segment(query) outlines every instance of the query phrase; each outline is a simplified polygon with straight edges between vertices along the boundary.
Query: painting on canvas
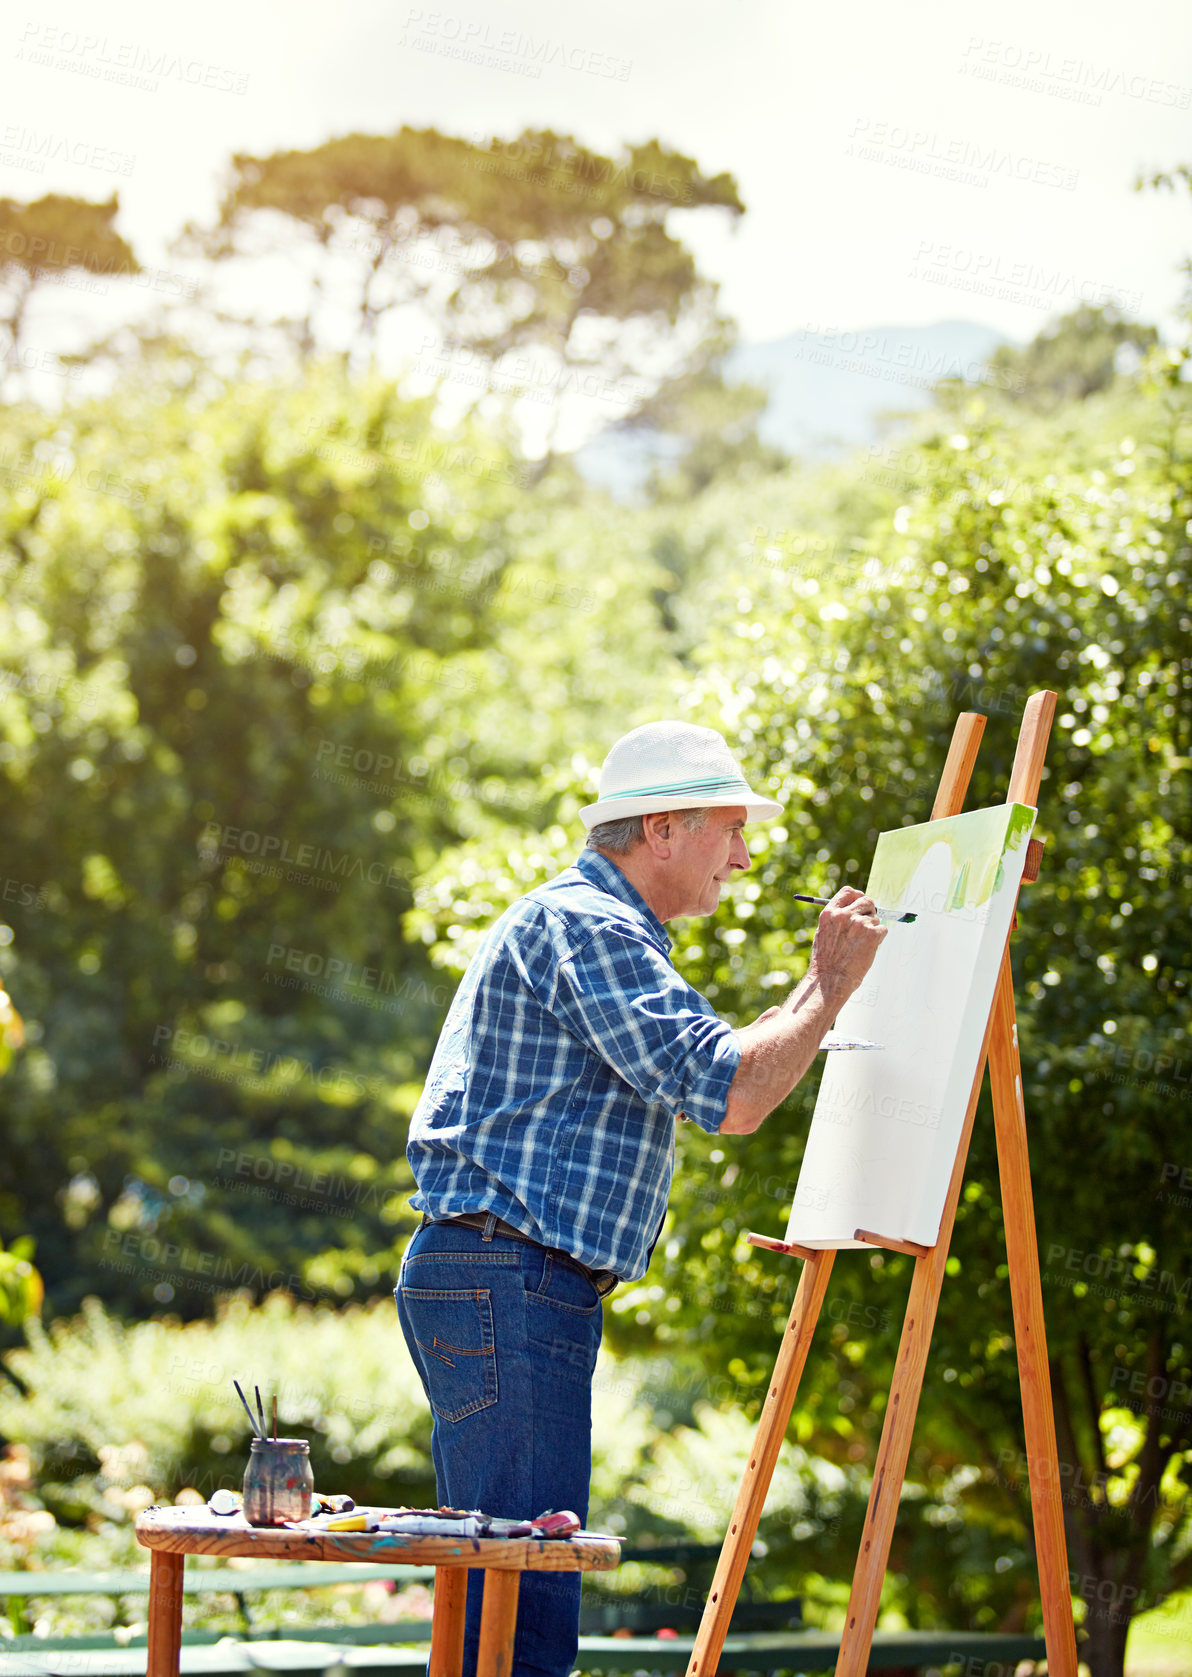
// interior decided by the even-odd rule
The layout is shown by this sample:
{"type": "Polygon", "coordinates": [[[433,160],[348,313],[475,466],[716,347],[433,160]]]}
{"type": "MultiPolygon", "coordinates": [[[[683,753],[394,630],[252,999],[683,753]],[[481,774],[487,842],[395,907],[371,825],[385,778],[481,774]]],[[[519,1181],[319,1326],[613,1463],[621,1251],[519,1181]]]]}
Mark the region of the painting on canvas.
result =
{"type": "Polygon", "coordinates": [[[880,834],[867,890],[881,908],[915,913],[914,923],[892,925],[865,980],[835,1021],[838,1032],[876,1042],[878,1051],[829,1055],[819,1091],[786,1236],[788,1241],[811,1247],[856,1247],[856,1230],[930,1246],[935,1243],[1036,812],[1022,804],[1006,804],[880,834]]]}

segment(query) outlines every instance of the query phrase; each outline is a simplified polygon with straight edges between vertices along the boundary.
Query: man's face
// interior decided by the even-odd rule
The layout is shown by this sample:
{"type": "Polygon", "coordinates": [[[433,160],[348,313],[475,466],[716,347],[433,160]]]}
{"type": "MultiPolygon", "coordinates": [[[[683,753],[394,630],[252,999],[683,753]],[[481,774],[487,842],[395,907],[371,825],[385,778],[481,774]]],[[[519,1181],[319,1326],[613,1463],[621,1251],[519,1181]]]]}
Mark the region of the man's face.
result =
{"type": "Polygon", "coordinates": [[[681,812],[672,812],[670,816],[671,855],[668,863],[667,882],[673,889],[674,915],[688,916],[713,914],[719,904],[722,884],[730,880],[734,870],[746,870],[750,865],[749,853],[742,832],[747,817],[744,805],[710,809],[703,829],[691,833],[683,823],[681,812]]]}

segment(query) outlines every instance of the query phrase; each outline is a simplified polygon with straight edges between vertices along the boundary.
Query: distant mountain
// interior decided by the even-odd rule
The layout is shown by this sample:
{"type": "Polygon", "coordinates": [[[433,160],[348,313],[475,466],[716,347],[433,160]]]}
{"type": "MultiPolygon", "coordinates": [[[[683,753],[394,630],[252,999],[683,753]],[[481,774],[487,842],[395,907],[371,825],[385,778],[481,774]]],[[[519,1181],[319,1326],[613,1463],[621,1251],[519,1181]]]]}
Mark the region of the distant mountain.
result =
{"type": "Polygon", "coordinates": [[[879,326],[854,332],[821,333],[808,330],[766,343],[740,346],[728,358],[727,371],[731,380],[761,384],[771,391],[771,398],[759,429],[764,439],[797,455],[831,456],[872,438],[877,415],[889,411],[918,411],[930,404],[932,385],[946,377],[981,383],[989,355],[1008,339],[989,326],[967,321],[946,321],[927,326],[879,326]]]}
{"type": "MultiPolygon", "coordinates": [[[[726,363],[729,380],[754,383],[769,389],[770,399],[759,427],[763,439],[801,458],[832,458],[875,438],[879,416],[893,412],[918,412],[930,404],[932,386],[942,378],[960,378],[975,384],[983,380],[988,356],[1008,338],[989,326],[957,319],[924,326],[878,326],[851,332],[800,331],[765,343],[740,345],[726,363]]],[[[576,463],[587,478],[618,496],[631,496],[672,444],[656,435],[608,430],[597,434],[575,454],[576,463]]]]}

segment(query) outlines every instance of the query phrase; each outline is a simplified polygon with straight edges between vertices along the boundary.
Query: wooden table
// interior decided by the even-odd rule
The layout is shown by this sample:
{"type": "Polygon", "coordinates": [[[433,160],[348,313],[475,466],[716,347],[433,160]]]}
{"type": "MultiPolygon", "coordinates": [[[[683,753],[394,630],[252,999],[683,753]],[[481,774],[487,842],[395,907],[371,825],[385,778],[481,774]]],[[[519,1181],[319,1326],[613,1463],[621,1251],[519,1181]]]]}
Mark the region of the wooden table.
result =
{"type": "Polygon", "coordinates": [[[151,1550],[148,1623],[148,1677],[179,1677],[184,1567],[187,1553],[283,1560],[354,1561],[435,1568],[435,1580],[429,1677],[459,1677],[462,1666],[468,1568],[485,1570],[477,1677],[510,1677],[521,1572],[612,1570],[620,1560],[620,1543],[612,1537],[583,1533],[569,1539],[483,1539],[444,1537],[410,1537],[388,1532],[317,1532],[250,1526],[241,1513],[218,1517],[205,1508],[155,1506],[138,1515],[135,1525],[137,1540],[151,1550]]]}

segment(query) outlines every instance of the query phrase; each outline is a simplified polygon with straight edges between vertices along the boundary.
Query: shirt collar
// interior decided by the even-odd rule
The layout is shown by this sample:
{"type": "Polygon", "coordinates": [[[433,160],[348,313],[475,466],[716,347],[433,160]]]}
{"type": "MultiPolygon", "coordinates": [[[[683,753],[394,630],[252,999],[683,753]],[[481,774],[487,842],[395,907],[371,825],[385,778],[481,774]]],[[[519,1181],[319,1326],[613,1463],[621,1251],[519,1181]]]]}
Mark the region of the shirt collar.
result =
{"type": "Polygon", "coordinates": [[[663,925],[618,865],[607,857],[590,848],[584,848],[573,865],[593,884],[627,904],[644,918],[654,939],[669,957],[674,946],[663,925]]]}

